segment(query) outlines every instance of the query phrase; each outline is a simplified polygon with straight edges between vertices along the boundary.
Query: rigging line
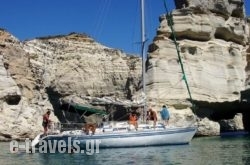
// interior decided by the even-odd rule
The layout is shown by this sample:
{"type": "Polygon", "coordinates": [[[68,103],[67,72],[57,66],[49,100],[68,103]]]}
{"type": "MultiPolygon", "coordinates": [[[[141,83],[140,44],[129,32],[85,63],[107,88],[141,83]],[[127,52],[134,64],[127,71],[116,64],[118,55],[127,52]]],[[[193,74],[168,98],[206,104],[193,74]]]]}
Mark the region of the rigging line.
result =
{"type": "Polygon", "coordinates": [[[103,23],[99,26],[101,27],[99,31],[99,35],[101,35],[103,31],[103,28],[102,28],[104,25],[110,10],[111,2],[113,1],[109,0],[106,0],[108,1],[106,7],[106,11],[105,12],[101,23],[103,23]]]}
{"type": "Polygon", "coordinates": [[[167,6],[166,2],[167,1],[163,0],[164,1],[164,5],[166,12],[166,17],[168,24],[168,25],[170,28],[172,33],[173,39],[176,49],[178,55],[178,59],[180,63],[183,76],[182,78],[185,82],[188,92],[190,98],[190,102],[191,102],[193,108],[195,108],[195,105],[193,101],[191,93],[187,80],[187,76],[186,76],[184,68],[180,54],[179,46],[176,40],[176,36],[173,26],[174,25],[172,13],[169,12],[167,6]]]}
{"type": "MultiPolygon", "coordinates": [[[[94,33],[93,31],[94,36],[93,34],[94,38],[97,38],[97,34],[99,33],[97,33],[99,25],[101,20],[102,14],[104,10],[104,8],[103,6],[102,8],[103,4],[99,3],[99,6],[97,7],[99,7],[96,18],[95,19],[96,21],[94,27],[94,33]]],[[[102,0],[101,2],[103,2],[102,0]]]]}
{"type": "MultiPolygon", "coordinates": [[[[103,16],[102,12],[103,14],[105,7],[101,7],[103,6],[103,4],[99,3],[99,7],[98,11],[100,12],[97,13],[97,17],[96,20],[95,18],[96,22],[94,26],[94,31],[93,33],[94,35],[93,34],[94,38],[97,38],[97,32],[101,19],[102,15],[103,16]]],[[[105,6],[106,3],[104,3],[105,6]]],[[[103,2],[105,1],[100,1],[103,2]]]]}
{"type": "Polygon", "coordinates": [[[107,17],[109,10],[110,10],[111,0],[105,0],[104,2],[104,6],[102,3],[100,7],[101,9],[99,13],[100,13],[98,18],[97,25],[96,23],[94,34],[95,32],[95,38],[99,38],[99,37],[101,34],[103,30],[103,26],[107,17]]]}

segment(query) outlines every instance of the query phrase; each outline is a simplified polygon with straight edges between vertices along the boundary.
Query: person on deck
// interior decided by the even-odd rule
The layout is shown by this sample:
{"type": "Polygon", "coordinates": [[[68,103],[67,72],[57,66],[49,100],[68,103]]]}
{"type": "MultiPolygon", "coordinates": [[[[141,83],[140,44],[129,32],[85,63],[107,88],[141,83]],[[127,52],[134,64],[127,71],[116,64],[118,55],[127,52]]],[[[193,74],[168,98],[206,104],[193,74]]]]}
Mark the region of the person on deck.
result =
{"type": "Polygon", "coordinates": [[[164,122],[164,125],[169,125],[169,123],[170,115],[168,110],[165,104],[164,106],[163,104],[162,108],[161,112],[160,110],[161,117],[164,122]]]}
{"type": "Polygon", "coordinates": [[[43,120],[42,125],[44,129],[44,134],[46,137],[48,130],[49,124],[51,123],[51,119],[50,121],[49,117],[51,113],[49,109],[43,116],[43,120]]]}
{"type": "Polygon", "coordinates": [[[92,132],[92,135],[94,135],[97,127],[97,124],[95,123],[85,123],[84,127],[81,129],[87,134],[85,135],[89,135],[90,131],[92,132]]]}
{"type": "Polygon", "coordinates": [[[135,113],[131,113],[129,116],[129,124],[131,124],[135,126],[135,130],[136,129],[138,128],[137,117],[135,113]]]}
{"type": "Polygon", "coordinates": [[[149,108],[148,112],[147,113],[147,121],[153,121],[154,122],[153,126],[154,124],[154,128],[156,126],[157,116],[156,112],[151,109],[153,108],[149,108]]]}

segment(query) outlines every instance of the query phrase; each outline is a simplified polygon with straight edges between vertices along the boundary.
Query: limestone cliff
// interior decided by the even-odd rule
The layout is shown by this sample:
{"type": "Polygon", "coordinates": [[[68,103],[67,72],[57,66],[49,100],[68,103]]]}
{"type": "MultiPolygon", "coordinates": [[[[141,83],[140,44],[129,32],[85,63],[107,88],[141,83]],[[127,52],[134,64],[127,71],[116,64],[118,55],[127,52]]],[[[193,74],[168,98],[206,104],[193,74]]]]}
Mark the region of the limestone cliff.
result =
{"type": "Polygon", "coordinates": [[[139,64],[141,60],[137,57],[129,56],[121,51],[106,47],[96,42],[91,38],[84,34],[73,33],[66,35],[43,37],[28,41],[21,42],[13,36],[4,30],[0,30],[0,35],[1,75],[0,79],[2,83],[0,93],[1,108],[0,115],[1,120],[0,133],[0,140],[7,140],[13,138],[18,138],[33,137],[41,131],[42,115],[48,108],[54,111],[54,121],[63,120],[63,115],[59,101],[64,98],[82,96],[99,97],[108,96],[123,99],[131,99],[133,95],[139,88],[139,84],[141,69],[139,64]]]}
{"type": "Polygon", "coordinates": [[[124,93],[124,85],[128,81],[128,77],[135,77],[137,82],[139,78],[138,75],[141,69],[137,63],[141,60],[132,56],[128,57],[124,52],[106,47],[96,42],[91,38],[83,34],[72,33],[68,35],[43,38],[39,38],[34,40],[28,41],[24,43],[24,50],[29,53],[31,67],[35,72],[36,78],[42,80],[45,87],[49,87],[62,95],[70,95],[75,94],[75,95],[98,96],[106,96],[115,95],[121,98],[127,98],[126,93],[124,93]],[[134,71],[136,71],[134,75],[134,71]]]}
{"type": "MultiPolygon", "coordinates": [[[[218,121],[222,119],[232,119],[238,113],[242,113],[247,116],[245,105],[247,104],[242,101],[243,97],[242,93],[249,91],[249,61],[249,25],[245,18],[244,2],[240,0],[231,1],[227,0],[211,0],[207,1],[187,0],[175,0],[177,9],[172,12],[174,25],[173,26],[185,71],[185,76],[188,82],[194,102],[196,106],[195,112],[201,120],[206,117],[213,121],[218,121]]],[[[173,40],[173,35],[168,23],[166,15],[160,16],[160,25],[153,43],[149,46],[149,51],[148,68],[147,72],[148,78],[147,87],[148,98],[154,105],[156,99],[159,104],[167,103],[173,107],[173,113],[177,113],[176,109],[184,109],[189,106],[189,98],[181,70],[176,48],[173,40]]],[[[243,96],[249,98],[249,94],[243,96]]],[[[217,134],[220,130],[217,130],[217,134]]],[[[220,127],[215,128],[220,129],[220,127]]]]}
{"type": "Polygon", "coordinates": [[[42,121],[41,116],[47,108],[52,108],[49,103],[42,103],[46,99],[37,99],[36,95],[40,95],[38,88],[39,85],[36,81],[33,76],[34,75],[30,67],[29,59],[26,53],[23,48],[23,43],[7,32],[1,28],[0,33],[0,58],[1,56],[0,65],[1,74],[0,77],[1,84],[0,95],[0,140],[17,139],[29,137],[33,137],[41,131],[41,123],[42,121]]]}

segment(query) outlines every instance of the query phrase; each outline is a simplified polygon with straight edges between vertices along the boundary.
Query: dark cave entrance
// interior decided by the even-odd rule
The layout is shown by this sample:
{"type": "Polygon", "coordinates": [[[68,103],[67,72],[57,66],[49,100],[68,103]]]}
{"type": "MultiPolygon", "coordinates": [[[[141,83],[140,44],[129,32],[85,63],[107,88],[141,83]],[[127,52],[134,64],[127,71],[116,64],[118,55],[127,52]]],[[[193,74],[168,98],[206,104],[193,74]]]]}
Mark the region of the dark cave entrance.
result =
{"type": "MultiPolygon", "coordinates": [[[[242,101],[226,102],[220,102],[222,103],[217,102],[209,103],[211,102],[199,101],[195,101],[195,105],[196,104],[198,108],[195,111],[196,115],[201,118],[205,118],[206,117],[211,120],[214,121],[218,122],[221,120],[229,120],[234,118],[236,114],[242,114],[242,120],[245,132],[246,131],[250,131],[250,103],[242,101]]],[[[227,130],[221,126],[221,132],[227,131],[229,130],[227,130]]]]}

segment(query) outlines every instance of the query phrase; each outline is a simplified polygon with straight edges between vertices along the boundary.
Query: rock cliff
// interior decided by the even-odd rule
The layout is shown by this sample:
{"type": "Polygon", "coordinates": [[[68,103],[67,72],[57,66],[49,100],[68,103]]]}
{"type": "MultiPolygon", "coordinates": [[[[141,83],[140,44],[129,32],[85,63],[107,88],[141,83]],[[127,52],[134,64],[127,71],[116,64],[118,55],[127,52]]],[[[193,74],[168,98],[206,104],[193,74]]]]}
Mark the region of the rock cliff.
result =
{"type": "Polygon", "coordinates": [[[96,42],[91,38],[84,34],[72,33],[68,35],[63,35],[43,37],[28,41],[21,42],[5,30],[1,30],[0,36],[1,46],[0,52],[1,58],[1,95],[1,107],[0,118],[2,123],[0,127],[0,140],[7,140],[13,138],[19,138],[32,137],[41,131],[42,116],[48,108],[54,111],[52,118],[56,121],[58,117],[60,121],[66,121],[60,106],[60,99],[84,96],[95,97],[99,97],[108,96],[123,99],[131,99],[133,95],[139,88],[139,83],[141,70],[140,63],[141,59],[126,54],[121,51],[106,47],[96,42]]]}
{"type": "Polygon", "coordinates": [[[23,43],[7,32],[1,28],[0,33],[0,56],[1,58],[0,63],[1,77],[0,75],[1,87],[0,93],[1,97],[0,100],[1,104],[0,111],[0,140],[18,139],[20,138],[33,137],[41,131],[41,124],[42,120],[40,116],[42,115],[46,108],[52,107],[48,103],[47,106],[49,107],[45,107],[41,100],[35,100],[36,96],[39,95],[39,91],[37,89],[37,84],[33,76],[32,70],[29,65],[29,59],[26,53],[23,48],[23,43]]]}
{"type": "MultiPolygon", "coordinates": [[[[243,101],[244,97],[249,98],[248,94],[242,94],[249,90],[249,69],[248,65],[249,47],[249,24],[246,19],[243,1],[237,0],[233,1],[223,0],[197,1],[198,0],[175,0],[177,10],[172,11],[173,26],[177,42],[177,46],[179,50],[184,67],[185,75],[181,72],[180,61],[177,55],[176,46],[173,41],[173,34],[169,25],[166,15],[160,16],[160,25],[153,43],[149,46],[149,51],[148,68],[147,72],[148,78],[147,87],[148,98],[154,105],[156,100],[161,104],[166,103],[176,109],[184,109],[189,106],[190,100],[185,83],[183,80],[183,75],[187,79],[192,96],[193,101],[196,106],[195,112],[201,121],[206,117],[210,120],[216,122],[222,119],[232,119],[239,112],[248,115],[245,106],[247,103],[243,101]]],[[[213,127],[218,130],[214,133],[218,135],[220,127],[213,127]]],[[[174,109],[172,113],[178,113],[174,109]]],[[[246,122],[245,127],[248,127],[246,122]]]]}
{"type": "MultiPolygon", "coordinates": [[[[24,50],[29,53],[31,66],[35,71],[37,78],[43,81],[44,87],[50,87],[62,95],[67,95],[74,94],[79,95],[83,94],[91,96],[100,96],[117,95],[124,98],[124,94],[122,90],[129,76],[134,76],[130,72],[129,64],[127,59],[131,59],[134,57],[126,57],[126,54],[121,52],[121,51],[109,48],[97,43],[88,36],[73,33],[66,36],[58,36],[43,38],[39,38],[34,40],[28,41],[24,43],[24,50]]],[[[132,65],[136,64],[139,60],[135,59],[132,65]]]]}

